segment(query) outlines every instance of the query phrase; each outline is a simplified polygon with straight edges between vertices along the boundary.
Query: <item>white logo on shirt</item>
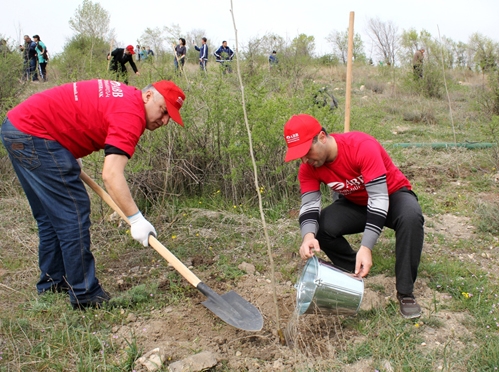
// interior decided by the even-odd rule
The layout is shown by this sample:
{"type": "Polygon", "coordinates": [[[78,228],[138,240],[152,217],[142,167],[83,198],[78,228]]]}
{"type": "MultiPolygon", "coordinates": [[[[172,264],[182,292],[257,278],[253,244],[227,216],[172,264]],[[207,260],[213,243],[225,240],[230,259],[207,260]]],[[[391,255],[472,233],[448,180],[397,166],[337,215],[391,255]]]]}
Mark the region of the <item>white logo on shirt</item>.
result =
{"type": "Polygon", "coordinates": [[[345,180],[345,182],[331,182],[327,184],[332,190],[341,194],[346,195],[351,194],[351,193],[363,188],[364,187],[364,183],[362,175],[359,176],[350,180],[345,180]]]}

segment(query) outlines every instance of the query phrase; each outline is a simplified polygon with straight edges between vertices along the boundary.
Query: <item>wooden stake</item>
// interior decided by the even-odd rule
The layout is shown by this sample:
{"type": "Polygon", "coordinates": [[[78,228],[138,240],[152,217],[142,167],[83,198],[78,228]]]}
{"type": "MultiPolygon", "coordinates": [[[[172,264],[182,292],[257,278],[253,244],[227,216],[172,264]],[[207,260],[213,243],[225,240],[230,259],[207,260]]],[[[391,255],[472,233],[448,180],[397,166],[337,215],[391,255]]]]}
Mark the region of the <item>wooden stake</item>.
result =
{"type": "Polygon", "coordinates": [[[353,46],[354,24],[354,14],[353,10],[350,14],[349,26],[348,45],[347,68],[346,84],[345,99],[345,115],[344,132],[349,132],[350,128],[350,117],[351,95],[352,74],[353,54],[353,46]]]}

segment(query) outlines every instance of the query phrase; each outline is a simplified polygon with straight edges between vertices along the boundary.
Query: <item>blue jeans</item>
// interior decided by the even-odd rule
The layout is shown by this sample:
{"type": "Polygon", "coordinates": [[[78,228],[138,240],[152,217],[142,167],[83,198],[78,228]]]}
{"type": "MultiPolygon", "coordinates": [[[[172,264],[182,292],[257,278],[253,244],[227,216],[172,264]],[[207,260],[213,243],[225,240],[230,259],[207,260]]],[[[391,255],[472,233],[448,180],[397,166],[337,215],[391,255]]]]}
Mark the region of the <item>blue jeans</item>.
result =
{"type": "Polygon", "coordinates": [[[33,80],[34,81],[40,80],[38,79],[37,68],[37,59],[36,57],[29,59],[29,76],[28,78],[33,80]]]}
{"type": "Polygon", "coordinates": [[[185,58],[181,59],[180,61],[175,58],[174,59],[174,65],[176,72],[179,68],[179,64],[181,67],[181,69],[183,69],[185,62],[185,58]]]}
{"type": "Polygon", "coordinates": [[[16,129],[6,117],[1,128],[2,142],[7,150],[14,169],[26,195],[38,225],[39,241],[39,265],[41,273],[37,286],[38,293],[62,287],[68,288],[71,302],[85,303],[102,295],[103,291],[95,274],[95,261],[90,249],[90,201],[86,190],[80,178],[80,168],[74,156],[57,142],[40,138],[26,134],[16,129]]]}

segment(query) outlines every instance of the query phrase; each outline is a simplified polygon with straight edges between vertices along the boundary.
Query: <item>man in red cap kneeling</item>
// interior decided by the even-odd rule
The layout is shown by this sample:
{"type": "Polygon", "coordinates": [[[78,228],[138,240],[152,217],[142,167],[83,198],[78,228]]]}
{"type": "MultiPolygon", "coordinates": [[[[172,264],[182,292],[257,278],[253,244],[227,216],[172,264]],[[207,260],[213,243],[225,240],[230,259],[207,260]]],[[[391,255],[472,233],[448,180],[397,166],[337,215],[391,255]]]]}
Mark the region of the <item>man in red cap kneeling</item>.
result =
{"type": "Polygon", "coordinates": [[[95,261],[90,249],[90,199],[80,177],[80,158],[103,149],[105,154],[102,176],[106,189],[114,201],[128,217],[131,224],[131,236],[147,247],[150,234],[156,235],[155,228],[142,215],[132,197],[124,173],[124,169],[145,129],[152,131],[167,125],[170,118],[183,127],[183,122],[179,112],[185,100],[184,92],[171,81],[159,81],[140,90],[116,81],[98,79],[65,84],[33,95],[8,112],[1,128],[1,138],[38,224],[40,277],[36,286],[39,294],[49,291],[68,292],[73,308],[99,307],[110,299],[109,294],[104,291],[95,275],[95,261]]]}
{"type": "Polygon", "coordinates": [[[415,299],[413,291],[423,246],[424,234],[423,228],[424,220],[420,206],[409,181],[395,165],[388,154],[376,139],[365,133],[355,132],[336,134],[329,134],[314,117],[305,114],[293,115],[284,128],[284,135],[288,148],[285,161],[301,159],[298,177],[300,184],[302,201],[299,217],[302,239],[299,253],[303,259],[308,259],[321,249],[335,265],[361,277],[366,277],[372,266],[372,250],[384,226],[391,228],[396,232],[395,261],[396,289],[401,315],[406,318],[418,318],[421,314],[421,309],[415,299]],[[321,211],[321,183],[326,184],[334,194],[334,202],[321,211]],[[357,251],[353,250],[344,235],[363,233],[361,244],[357,251]]]}
{"type": "Polygon", "coordinates": [[[128,84],[128,73],[127,68],[125,64],[129,63],[133,70],[136,75],[140,75],[132,56],[135,54],[134,47],[131,45],[129,45],[125,48],[117,48],[110,53],[107,57],[108,60],[111,60],[109,68],[117,75],[114,78],[115,80],[122,81],[126,84],[128,84]]]}

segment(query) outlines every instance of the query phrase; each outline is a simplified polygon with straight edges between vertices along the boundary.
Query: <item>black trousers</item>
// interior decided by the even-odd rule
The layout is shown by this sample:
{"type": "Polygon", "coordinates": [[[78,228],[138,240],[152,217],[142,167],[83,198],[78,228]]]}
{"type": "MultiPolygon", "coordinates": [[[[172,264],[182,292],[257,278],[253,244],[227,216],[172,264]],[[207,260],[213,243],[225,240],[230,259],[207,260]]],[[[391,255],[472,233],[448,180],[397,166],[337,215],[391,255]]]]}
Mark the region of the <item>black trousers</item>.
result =
{"type": "MultiPolygon", "coordinates": [[[[395,251],[396,262],[395,266],[396,288],[399,293],[408,295],[412,294],[417,274],[421,256],[424,238],[424,218],[415,193],[404,188],[389,196],[389,209],[386,220],[385,225],[395,231],[396,240],[395,251]]],[[[356,255],[357,253],[343,236],[364,232],[368,207],[355,204],[341,196],[335,202],[322,210],[319,223],[319,230],[316,237],[323,251],[335,265],[351,272],[355,270],[356,255]]]]}
{"type": "Polygon", "coordinates": [[[40,77],[43,81],[47,81],[46,72],[46,70],[47,62],[42,62],[44,63],[39,62],[38,64],[39,68],[40,77]]]}

